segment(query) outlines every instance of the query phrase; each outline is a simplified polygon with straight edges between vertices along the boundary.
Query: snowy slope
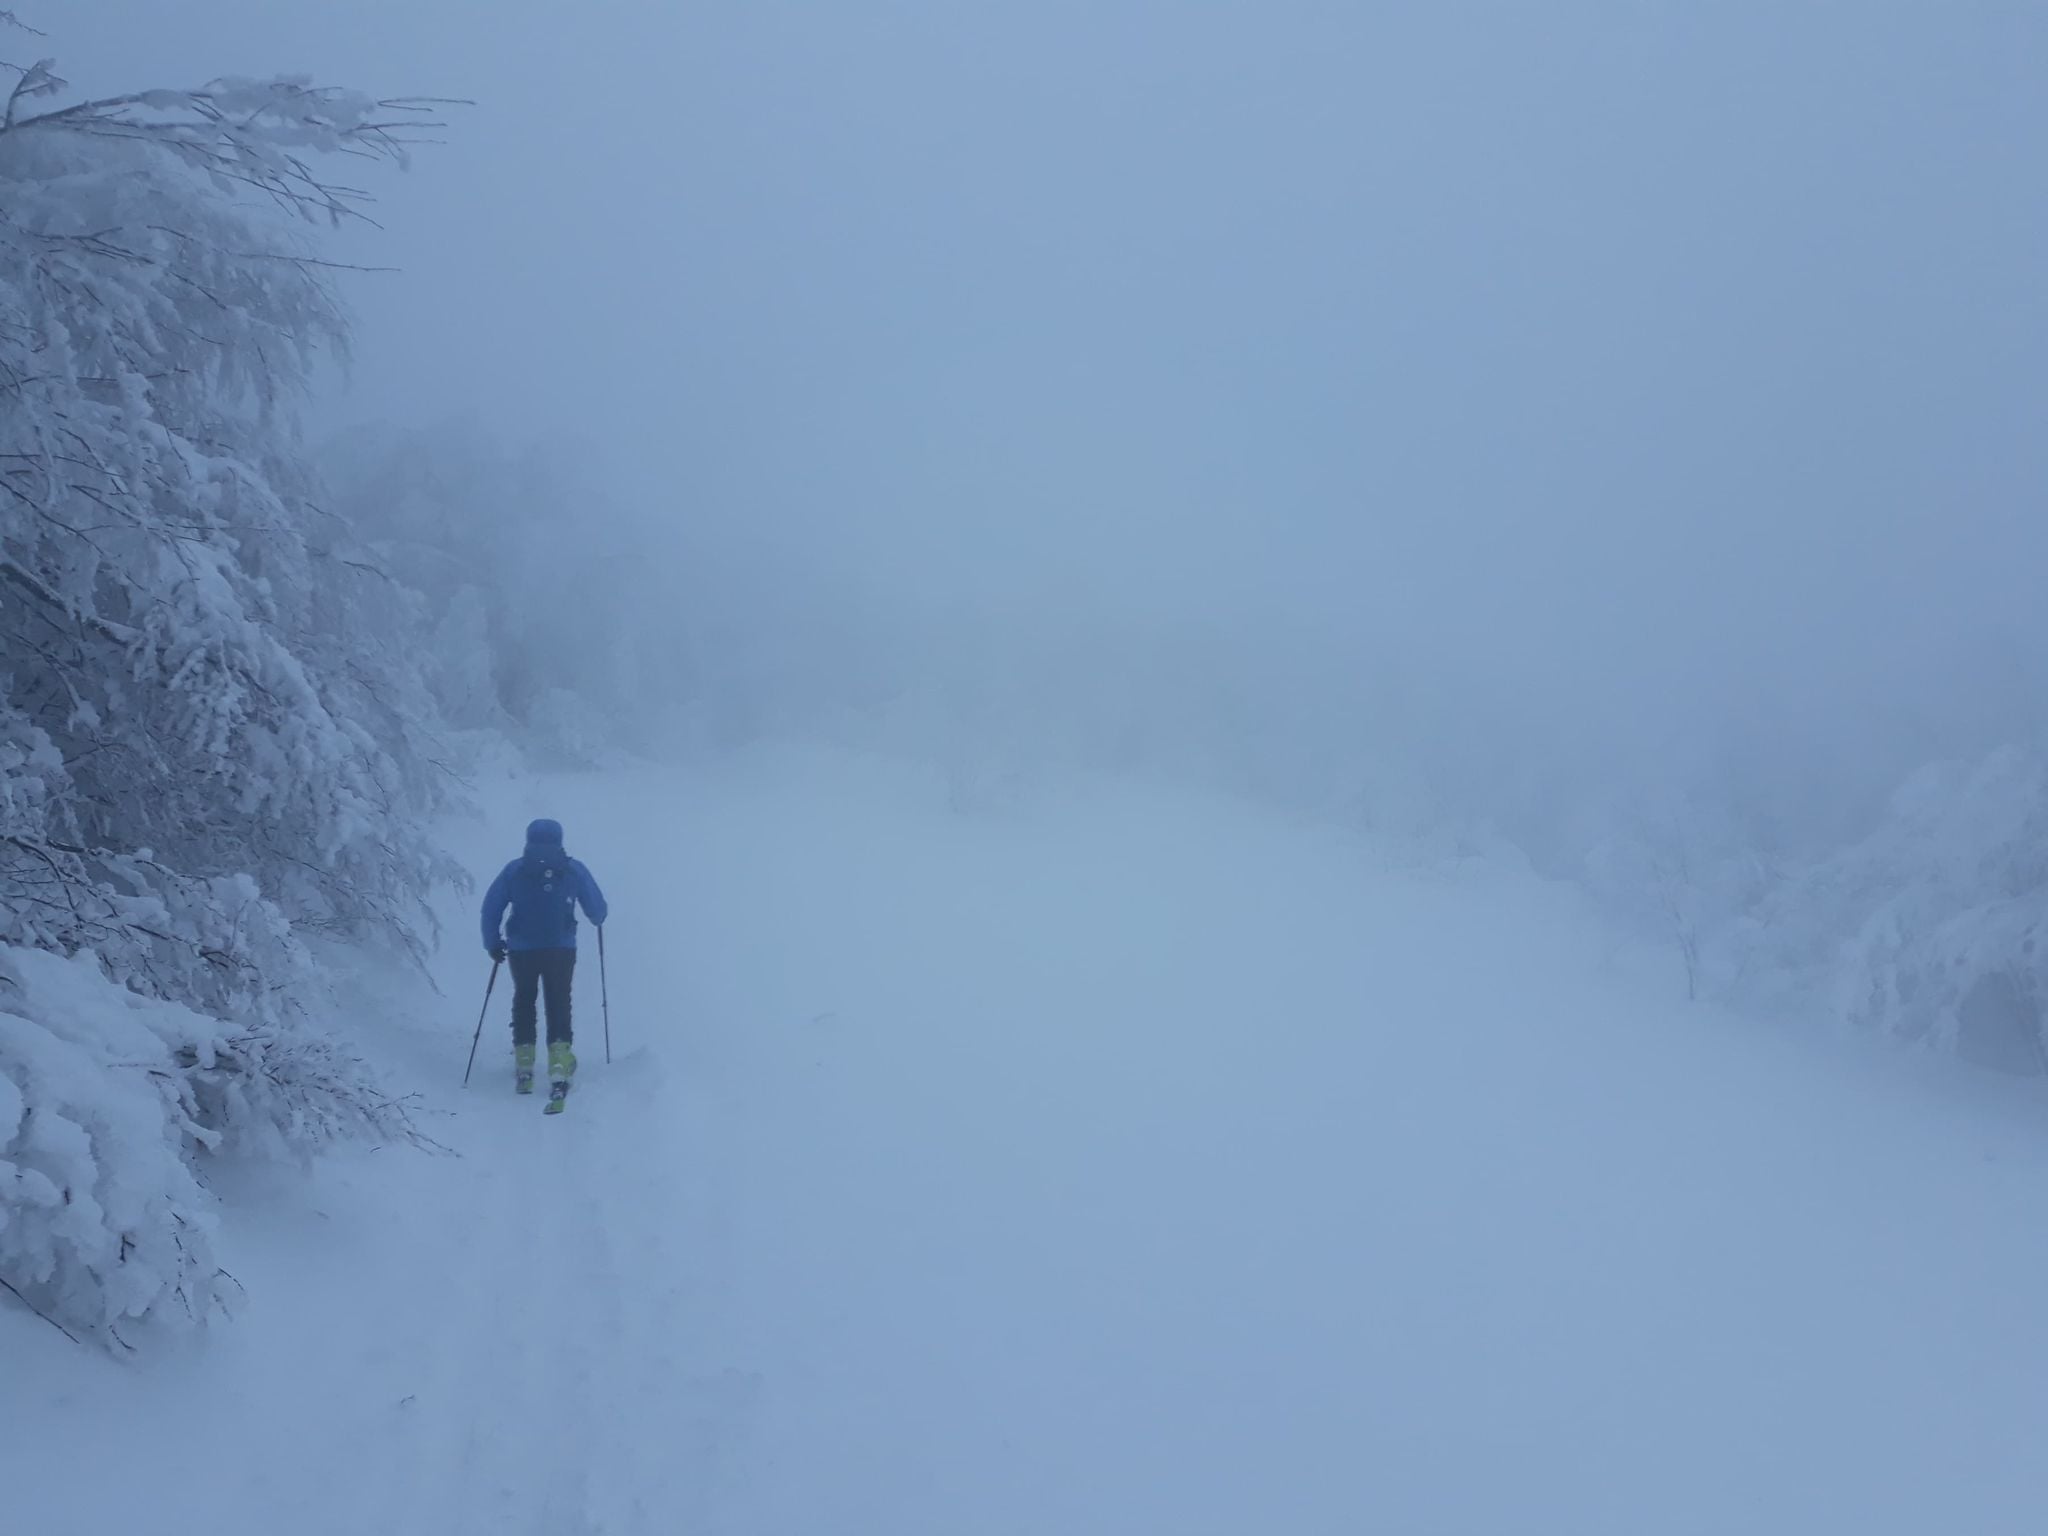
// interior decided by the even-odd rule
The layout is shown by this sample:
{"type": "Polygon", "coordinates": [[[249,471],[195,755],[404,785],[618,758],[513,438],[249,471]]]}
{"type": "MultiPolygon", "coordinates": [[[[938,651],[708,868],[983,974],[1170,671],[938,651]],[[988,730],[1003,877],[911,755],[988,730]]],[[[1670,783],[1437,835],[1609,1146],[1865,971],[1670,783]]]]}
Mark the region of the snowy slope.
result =
{"type": "Polygon", "coordinates": [[[1388,875],[1356,848],[1215,803],[1095,786],[1002,822],[948,815],[941,790],[882,768],[788,758],[687,777],[621,774],[517,789],[471,849],[479,869],[506,855],[528,813],[558,815],[610,894],[616,1064],[603,1067],[592,966],[580,977],[582,1084],[560,1122],[508,1093],[500,993],[472,1091],[457,1087],[485,971],[465,911],[452,918],[441,1008],[371,1026],[396,1075],[426,1092],[455,1158],[376,1153],[240,1189],[221,1247],[250,1294],[239,1321],[187,1355],[119,1365],[85,1354],[18,1312],[0,1310],[9,1527],[41,1532],[632,1533],[1432,1533],[2023,1532],[2047,1511],[2048,1134],[2032,1091],[1945,1067],[1818,1046],[1672,1004],[1656,968],[1611,953],[1559,893],[1507,874],[1388,875]]]}

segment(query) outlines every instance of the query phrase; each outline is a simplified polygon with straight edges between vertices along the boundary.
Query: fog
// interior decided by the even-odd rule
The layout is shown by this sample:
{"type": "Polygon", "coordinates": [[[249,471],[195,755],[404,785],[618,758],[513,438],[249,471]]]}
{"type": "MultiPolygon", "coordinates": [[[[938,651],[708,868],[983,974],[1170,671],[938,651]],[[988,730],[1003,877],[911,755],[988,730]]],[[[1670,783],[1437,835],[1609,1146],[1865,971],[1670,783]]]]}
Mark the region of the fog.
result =
{"type": "Polygon", "coordinates": [[[1218,671],[1320,701],[1296,715],[1368,730],[1377,751],[1456,756],[1468,784],[1502,761],[1635,794],[1725,778],[1820,813],[1879,794],[1921,761],[2033,735],[2039,690],[2048,205],[2039,171],[2048,17],[2014,7],[1117,5],[585,5],[112,0],[42,18],[81,90],[293,69],[382,92],[474,98],[405,179],[378,179],[380,229],[347,235],[351,255],[404,270],[349,284],[362,321],[352,379],[324,408],[336,421],[463,418],[565,462],[565,530],[608,507],[636,555],[596,579],[647,582],[825,692],[865,636],[914,632],[917,655],[1028,651],[1182,658],[1193,710],[1218,671]]]}
{"type": "Polygon", "coordinates": [[[2040,1082],[2048,1073],[2047,298],[2048,8],[1981,4],[1597,4],[520,0],[0,0],[0,637],[0,1422],[18,1425],[24,1529],[137,1530],[203,1506],[217,1530],[643,1531],[2029,1530],[2043,1507],[2040,1082]]]}

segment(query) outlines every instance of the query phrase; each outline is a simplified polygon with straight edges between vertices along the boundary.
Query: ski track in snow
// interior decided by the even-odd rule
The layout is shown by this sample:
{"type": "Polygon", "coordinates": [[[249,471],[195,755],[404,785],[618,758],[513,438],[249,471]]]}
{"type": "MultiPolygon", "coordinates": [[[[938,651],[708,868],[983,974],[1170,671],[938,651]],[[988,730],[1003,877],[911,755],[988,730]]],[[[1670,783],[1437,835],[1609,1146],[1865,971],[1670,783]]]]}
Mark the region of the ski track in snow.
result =
{"type": "Polygon", "coordinates": [[[482,973],[456,912],[436,1018],[369,1029],[457,1157],[387,1151],[336,1158],[311,1179],[237,1172],[225,1248],[251,1293],[235,1324],[140,1362],[105,1362],[0,1309],[0,1397],[11,1528],[71,1536],[118,1530],[467,1536],[1019,1536],[1406,1533],[2033,1533],[2048,1502],[2047,1140],[2037,1089],[1859,1047],[1837,1049],[1687,1008],[1573,917],[1567,897],[1513,877],[1376,872],[1362,849],[1198,800],[1104,788],[1033,817],[978,823],[923,809],[900,775],[774,762],[690,780],[616,774],[509,791],[471,853],[482,870],[530,812],[558,814],[613,896],[612,987],[619,1054],[605,1066],[594,954],[578,975],[579,1082],[561,1118],[511,1094],[501,993],[468,1091],[456,1087],[482,973]]]}
{"type": "Polygon", "coordinates": [[[652,1070],[646,1060],[622,1062],[611,1080],[585,1047],[586,1068],[562,1118],[542,1118],[543,1094],[518,1099],[492,1073],[463,1117],[481,1128],[473,1158],[485,1163],[475,1230],[486,1241],[454,1248],[459,1276],[444,1276],[449,1292],[462,1298],[442,1339],[422,1341],[433,1389],[416,1397],[402,1443],[406,1473],[382,1478],[375,1530],[426,1529],[421,1504],[446,1511],[438,1528],[460,1536],[532,1532],[536,1536],[608,1536],[666,1528],[689,1501],[690,1442],[667,1434],[692,1408],[670,1223],[647,1218],[666,1209],[667,1176],[645,1133],[655,1119],[652,1070]]]}

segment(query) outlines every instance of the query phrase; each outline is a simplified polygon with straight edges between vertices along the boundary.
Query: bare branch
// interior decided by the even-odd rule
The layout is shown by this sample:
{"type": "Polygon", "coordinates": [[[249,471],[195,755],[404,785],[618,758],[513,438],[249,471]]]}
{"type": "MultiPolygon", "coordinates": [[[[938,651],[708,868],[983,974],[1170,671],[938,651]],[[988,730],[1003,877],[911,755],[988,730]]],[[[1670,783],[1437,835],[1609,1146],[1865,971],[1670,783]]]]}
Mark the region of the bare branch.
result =
{"type": "Polygon", "coordinates": [[[81,1344],[81,1340],[68,1329],[37,1307],[16,1287],[4,1278],[0,1276],[0,1286],[16,1297],[23,1306],[61,1333],[74,1344],[81,1344]]]}

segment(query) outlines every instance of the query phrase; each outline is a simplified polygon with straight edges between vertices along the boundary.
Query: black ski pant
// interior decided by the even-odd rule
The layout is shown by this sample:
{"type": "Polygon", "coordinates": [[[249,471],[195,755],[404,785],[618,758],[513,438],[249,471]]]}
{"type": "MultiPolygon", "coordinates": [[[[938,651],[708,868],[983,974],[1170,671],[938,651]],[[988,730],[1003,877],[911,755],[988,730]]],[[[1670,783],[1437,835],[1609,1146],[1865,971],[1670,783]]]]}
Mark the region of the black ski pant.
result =
{"type": "Polygon", "coordinates": [[[509,952],[507,957],[513,980],[512,1028],[515,1045],[533,1045],[536,1040],[536,1001],[544,991],[548,1044],[572,1042],[571,991],[577,951],[572,947],[509,952]]]}

